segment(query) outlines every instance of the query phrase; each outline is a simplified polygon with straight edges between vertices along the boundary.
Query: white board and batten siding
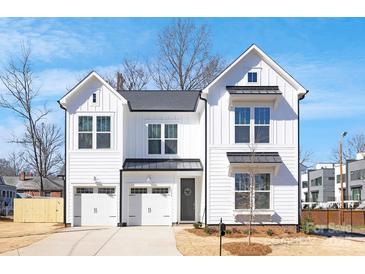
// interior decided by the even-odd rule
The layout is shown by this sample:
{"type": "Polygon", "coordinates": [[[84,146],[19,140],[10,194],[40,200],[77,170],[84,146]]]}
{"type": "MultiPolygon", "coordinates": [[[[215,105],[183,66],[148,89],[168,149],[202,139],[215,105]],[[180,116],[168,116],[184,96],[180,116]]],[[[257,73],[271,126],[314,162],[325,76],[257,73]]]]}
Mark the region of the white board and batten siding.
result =
{"type": "Polygon", "coordinates": [[[272,208],[279,217],[276,223],[285,224],[297,224],[298,220],[298,120],[298,98],[296,89],[259,56],[253,52],[246,56],[208,90],[208,174],[208,223],[218,223],[221,216],[226,223],[234,223],[235,196],[234,175],[229,175],[229,162],[226,155],[227,152],[250,152],[248,145],[234,143],[234,108],[235,104],[239,106],[270,106],[270,144],[256,144],[256,151],[278,152],[283,162],[277,175],[272,175],[271,184],[271,197],[272,208]],[[272,102],[244,102],[243,100],[230,106],[230,95],[225,86],[235,86],[250,85],[247,81],[247,71],[258,71],[258,85],[267,86],[279,86],[282,95],[276,105],[272,102]]]}
{"type": "Polygon", "coordinates": [[[203,138],[204,130],[202,133],[201,129],[200,120],[201,114],[196,112],[130,112],[126,111],[124,122],[125,130],[125,153],[124,158],[156,158],[160,157],[165,158],[197,158],[201,159],[204,152],[204,147],[201,146],[201,141],[203,138]],[[175,155],[148,155],[148,124],[178,124],[178,153],[175,155]]]}
{"type": "MultiPolygon", "coordinates": [[[[115,194],[119,193],[119,171],[122,167],[123,156],[123,104],[118,95],[113,93],[104,85],[96,79],[90,79],[77,93],[73,94],[67,109],[66,116],[67,140],[67,161],[66,165],[67,179],[67,205],[67,222],[73,224],[74,208],[73,210],[74,194],[75,187],[115,187],[115,194]],[[98,116],[107,115],[111,116],[111,149],[78,149],[78,116],[89,115],[94,117],[98,116]],[[92,94],[96,92],[97,103],[92,102],[92,94]]],[[[116,205],[119,205],[119,196],[120,195],[116,195],[116,205]]],[[[119,206],[117,208],[117,216],[119,216],[119,206]]]]}

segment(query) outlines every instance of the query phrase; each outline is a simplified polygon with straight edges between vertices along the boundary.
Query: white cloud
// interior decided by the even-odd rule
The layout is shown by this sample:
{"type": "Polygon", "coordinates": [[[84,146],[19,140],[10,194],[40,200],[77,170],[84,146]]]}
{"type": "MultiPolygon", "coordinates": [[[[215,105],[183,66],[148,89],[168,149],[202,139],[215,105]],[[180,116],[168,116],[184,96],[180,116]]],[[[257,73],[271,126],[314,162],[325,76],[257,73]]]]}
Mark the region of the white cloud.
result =
{"type": "Polygon", "coordinates": [[[90,54],[90,52],[98,52],[104,43],[104,39],[99,35],[92,35],[92,41],[90,38],[91,32],[86,28],[81,32],[68,27],[67,24],[60,24],[56,18],[43,18],[39,19],[25,18],[2,18],[0,21],[0,59],[7,58],[10,54],[19,49],[21,42],[30,43],[32,52],[32,57],[39,60],[49,62],[56,58],[70,58],[82,54],[90,54]]]}
{"type": "Polygon", "coordinates": [[[365,115],[365,108],[363,102],[365,102],[365,80],[363,76],[365,74],[364,57],[359,56],[355,62],[350,62],[343,59],[317,59],[314,57],[303,56],[296,54],[281,56],[280,60],[284,60],[283,67],[304,85],[309,91],[308,95],[301,103],[301,118],[308,120],[323,120],[343,118],[359,117],[359,115],[365,115]]]}

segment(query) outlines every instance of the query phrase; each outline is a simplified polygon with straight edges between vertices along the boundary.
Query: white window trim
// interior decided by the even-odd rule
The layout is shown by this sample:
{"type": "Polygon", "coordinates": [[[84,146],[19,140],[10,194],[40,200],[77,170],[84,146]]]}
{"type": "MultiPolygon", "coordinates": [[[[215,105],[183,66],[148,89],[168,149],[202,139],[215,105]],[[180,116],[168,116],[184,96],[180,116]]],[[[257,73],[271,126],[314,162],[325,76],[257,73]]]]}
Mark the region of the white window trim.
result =
{"type": "Polygon", "coordinates": [[[233,134],[231,134],[232,138],[231,143],[237,145],[246,145],[250,144],[265,145],[269,145],[273,144],[273,122],[272,118],[273,110],[273,106],[268,104],[258,103],[251,103],[247,104],[235,104],[233,107],[231,119],[231,132],[233,132],[233,134]],[[235,136],[235,109],[240,107],[245,108],[243,107],[250,108],[250,142],[248,143],[236,143],[235,136]],[[255,143],[255,121],[254,112],[256,107],[266,107],[270,109],[269,133],[269,142],[267,143],[255,143]]]}
{"type": "MultiPolygon", "coordinates": [[[[273,212],[274,210],[274,204],[273,197],[274,199],[273,190],[273,178],[274,174],[273,172],[266,169],[259,169],[254,173],[256,174],[260,174],[265,173],[270,174],[270,191],[269,189],[270,195],[270,205],[269,209],[256,209],[252,210],[256,213],[257,212],[273,212]]],[[[235,195],[236,191],[235,186],[235,174],[244,173],[248,173],[249,175],[249,170],[243,169],[242,170],[236,171],[233,175],[233,204],[234,212],[237,213],[249,213],[251,209],[236,209],[235,206],[235,195]]],[[[250,192],[248,191],[237,191],[240,192],[250,192]]]]}
{"type": "Polygon", "coordinates": [[[246,84],[249,86],[261,85],[261,68],[250,68],[252,69],[248,70],[245,76],[246,79],[245,80],[246,84]],[[249,82],[248,79],[248,73],[252,73],[250,72],[257,73],[257,82],[249,82]]]}
{"type": "MultiPolygon", "coordinates": [[[[173,158],[178,156],[179,155],[180,147],[180,139],[181,141],[180,134],[180,127],[178,122],[174,121],[145,121],[145,126],[146,130],[145,131],[146,133],[145,138],[146,142],[145,147],[145,154],[149,157],[153,157],[157,158],[161,157],[166,158],[170,157],[173,158]],[[161,143],[161,153],[159,154],[150,154],[148,150],[148,142],[151,138],[148,138],[148,125],[150,124],[157,124],[161,125],[161,139],[160,137],[161,143]],[[177,126],[177,139],[176,137],[177,143],[177,153],[175,154],[165,154],[165,125],[169,125],[172,124],[176,124],[177,126]]],[[[167,140],[175,140],[175,138],[167,138],[167,140]]]]}
{"type": "Polygon", "coordinates": [[[101,89],[99,89],[94,92],[92,94],[90,98],[90,105],[94,107],[96,107],[100,106],[100,101],[101,95],[100,97],[101,89]],[[96,94],[96,101],[94,104],[93,99],[93,94],[96,94]]]}
{"type": "MultiPolygon", "coordinates": [[[[80,112],[75,115],[74,129],[76,133],[75,138],[75,150],[81,152],[98,152],[115,151],[116,146],[115,143],[115,124],[114,126],[115,117],[114,119],[115,114],[110,112],[91,113],[89,112],[80,112]],[[110,118],[110,148],[96,148],[97,132],[97,116],[109,116],[110,118]],[[92,148],[79,148],[79,133],[83,133],[79,131],[79,126],[78,128],[79,118],[81,116],[91,116],[93,117],[92,126],[92,148]]],[[[101,133],[103,132],[98,132],[101,133]]]]}

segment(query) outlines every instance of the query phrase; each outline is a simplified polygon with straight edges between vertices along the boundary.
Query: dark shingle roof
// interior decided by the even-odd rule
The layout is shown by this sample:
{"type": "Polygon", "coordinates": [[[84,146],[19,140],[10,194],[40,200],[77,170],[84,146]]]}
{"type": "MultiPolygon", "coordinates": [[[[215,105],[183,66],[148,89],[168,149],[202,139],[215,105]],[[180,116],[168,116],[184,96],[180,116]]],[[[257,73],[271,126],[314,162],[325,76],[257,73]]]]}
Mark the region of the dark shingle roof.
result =
{"type": "MultiPolygon", "coordinates": [[[[16,186],[17,190],[39,190],[40,188],[40,178],[38,177],[26,178],[26,180],[24,181],[20,180],[18,176],[3,176],[3,180],[9,185],[16,186]]],[[[55,177],[49,177],[47,178],[43,178],[43,182],[44,190],[47,191],[59,191],[63,190],[63,180],[59,178],[55,177]]]]}
{"type": "Polygon", "coordinates": [[[203,170],[202,162],[198,159],[155,159],[157,158],[149,159],[144,158],[142,159],[128,158],[130,159],[126,159],[123,165],[123,170],[130,171],[152,170],[165,171],[175,170],[188,171],[198,171],[203,170]]]}
{"type": "Polygon", "coordinates": [[[200,91],[118,91],[128,102],[129,107],[130,111],[172,111],[191,112],[195,112],[200,93],[200,91]]]}
{"type": "Polygon", "coordinates": [[[279,86],[226,86],[226,88],[230,94],[271,94],[278,95],[282,94],[278,87],[279,86]]]}
{"type": "Polygon", "coordinates": [[[278,153],[279,152],[227,152],[227,156],[230,163],[278,163],[282,163],[282,160],[278,153]]]}

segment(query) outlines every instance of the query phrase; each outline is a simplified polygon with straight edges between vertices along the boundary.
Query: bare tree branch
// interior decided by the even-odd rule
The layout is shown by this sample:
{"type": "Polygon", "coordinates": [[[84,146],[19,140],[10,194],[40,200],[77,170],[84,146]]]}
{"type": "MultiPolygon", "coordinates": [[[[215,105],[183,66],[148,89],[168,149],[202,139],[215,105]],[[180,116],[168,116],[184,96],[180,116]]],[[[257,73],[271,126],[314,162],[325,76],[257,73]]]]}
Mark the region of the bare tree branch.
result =
{"type": "Polygon", "coordinates": [[[220,73],[223,67],[223,62],[220,57],[211,55],[210,33],[206,25],[197,26],[188,19],[177,19],[173,24],[167,27],[159,34],[158,43],[160,53],[157,61],[150,69],[152,78],[158,88],[163,90],[172,89],[187,90],[202,89],[213,79],[220,73]]]}

